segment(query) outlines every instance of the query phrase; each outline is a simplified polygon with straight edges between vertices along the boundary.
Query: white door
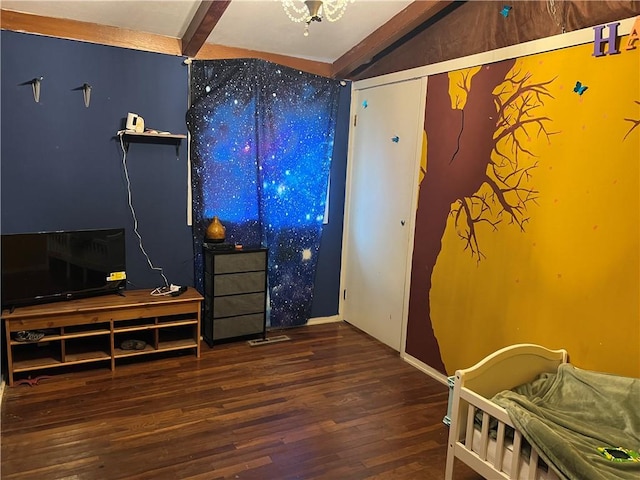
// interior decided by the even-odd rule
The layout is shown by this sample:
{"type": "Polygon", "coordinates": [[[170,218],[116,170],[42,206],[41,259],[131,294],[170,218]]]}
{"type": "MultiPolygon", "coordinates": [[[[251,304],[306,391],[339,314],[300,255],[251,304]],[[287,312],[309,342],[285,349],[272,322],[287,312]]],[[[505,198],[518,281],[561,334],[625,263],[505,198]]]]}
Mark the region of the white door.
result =
{"type": "Polygon", "coordinates": [[[410,253],[412,249],[418,174],[420,161],[426,92],[426,77],[358,90],[358,85],[354,85],[351,120],[350,149],[348,170],[342,278],[343,294],[341,300],[343,319],[396,350],[401,350],[406,322],[408,299],[405,290],[409,283],[410,253]]]}

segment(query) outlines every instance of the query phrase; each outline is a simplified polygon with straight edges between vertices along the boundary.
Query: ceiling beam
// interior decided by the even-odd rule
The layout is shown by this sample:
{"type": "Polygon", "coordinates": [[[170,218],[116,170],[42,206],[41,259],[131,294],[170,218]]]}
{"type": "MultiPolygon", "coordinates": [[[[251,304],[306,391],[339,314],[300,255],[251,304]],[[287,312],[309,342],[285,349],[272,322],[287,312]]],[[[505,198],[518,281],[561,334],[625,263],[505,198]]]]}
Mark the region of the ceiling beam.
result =
{"type": "Polygon", "coordinates": [[[181,40],[182,50],[182,54],[189,57],[195,57],[206,41],[215,26],[220,19],[230,3],[231,0],[203,0],[200,5],[184,35],[181,40]]]}
{"type": "Polygon", "coordinates": [[[449,0],[424,1],[420,0],[412,3],[342,56],[333,63],[332,74],[333,78],[348,78],[357,69],[363,65],[370,63],[375,56],[436,15],[454,2],[449,0]]]}
{"type": "Polygon", "coordinates": [[[37,34],[59,38],[76,40],[99,44],[174,55],[181,55],[179,39],[116,27],[80,21],[47,17],[1,9],[0,14],[0,28],[18,32],[37,34]]]}

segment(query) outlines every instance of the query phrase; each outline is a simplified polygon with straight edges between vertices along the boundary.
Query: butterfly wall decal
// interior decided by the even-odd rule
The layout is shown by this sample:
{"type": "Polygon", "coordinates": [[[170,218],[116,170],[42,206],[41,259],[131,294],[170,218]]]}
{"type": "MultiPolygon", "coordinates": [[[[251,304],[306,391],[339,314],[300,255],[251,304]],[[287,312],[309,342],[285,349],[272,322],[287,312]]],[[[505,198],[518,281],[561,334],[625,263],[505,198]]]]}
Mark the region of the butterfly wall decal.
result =
{"type": "Polygon", "coordinates": [[[588,88],[588,86],[584,85],[579,81],[576,81],[576,84],[573,90],[573,91],[579,95],[582,95],[588,88]]]}
{"type": "Polygon", "coordinates": [[[500,12],[501,15],[506,18],[507,17],[508,17],[510,10],[511,12],[512,6],[506,5],[505,5],[500,12]]]}

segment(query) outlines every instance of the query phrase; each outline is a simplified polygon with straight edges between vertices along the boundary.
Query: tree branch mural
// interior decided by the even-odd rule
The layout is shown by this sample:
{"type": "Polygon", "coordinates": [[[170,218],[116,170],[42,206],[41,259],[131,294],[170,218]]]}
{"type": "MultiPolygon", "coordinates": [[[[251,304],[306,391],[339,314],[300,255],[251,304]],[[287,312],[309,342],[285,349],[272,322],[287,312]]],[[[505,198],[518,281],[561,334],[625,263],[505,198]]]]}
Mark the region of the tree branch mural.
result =
{"type": "Polygon", "coordinates": [[[427,169],[420,187],[413,258],[407,341],[407,352],[415,356],[440,371],[445,371],[431,323],[429,293],[431,289],[431,276],[441,248],[441,241],[450,216],[464,248],[478,262],[485,258],[481,249],[480,236],[485,230],[496,231],[502,223],[514,224],[523,231],[529,219],[527,208],[538,198],[538,191],[529,183],[538,164],[533,145],[540,139],[550,142],[552,136],[559,133],[551,130],[552,119],[543,114],[545,102],[553,98],[548,87],[556,78],[539,81],[516,66],[515,59],[460,72],[458,81],[449,83],[454,74],[440,74],[429,77],[425,124],[427,139],[427,169]]]}
{"type": "Polygon", "coordinates": [[[484,257],[480,249],[474,225],[483,222],[492,226],[494,231],[506,216],[510,224],[515,224],[523,231],[529,219],[526,213],[528,204],[536,201],[538,192],[528,185],[532,172],[538,165],[536,161],[530,161],[537,156],[526,146],[534,136],[538,138],[543,137],[550,142],[550,137],[558,132],[551,132],[548,126],[552,119],[538,113],[547,99],[553,98],[548,89],[548,85],[556,79],[533,84],[530,73],[523,73],[519,70],[512,70],[499,87],[498,91],[493,93],[497,112],[496,128],[493,136],[494,142],[492,155],[488,160],[488,164],[483,184],[488,187],[488,192],[478,193],[457,200],[451,211],[456,219],[455,224],[458,234],[464,241],[471,254],[479,261],[484,257]]]}
{"type": "MultiPolygon", "coordinates": [[[[633,130],[637,128],[640,124],[640,118],[636,119],[626,118],[624,118],[624,121],[630,122],[632,125],[623,138],[623,142],[633,131],[633,130]]],[[[635,101],[634,103],[640,106],[640,101],[635,101]]]]}

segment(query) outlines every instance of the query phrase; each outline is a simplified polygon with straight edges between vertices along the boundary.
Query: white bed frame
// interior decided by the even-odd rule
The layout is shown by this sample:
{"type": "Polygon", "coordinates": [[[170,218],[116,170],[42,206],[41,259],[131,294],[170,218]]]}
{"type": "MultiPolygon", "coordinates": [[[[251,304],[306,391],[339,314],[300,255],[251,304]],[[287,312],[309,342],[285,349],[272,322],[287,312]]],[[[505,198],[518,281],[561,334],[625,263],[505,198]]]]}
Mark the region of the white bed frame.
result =
{"type": "Polygon", "coordinates": [[[445,475],[445,480],[452,480],[455,460],[457,458],[487,479],[558,479],[558,476],[539,459],[538,452],[532,447],[528,458],[521,449],[523,437],[519,431],[515,430],[509,462],[505,462],[506,443],[505,434],[506,426],[513,427],[506,410],[489,400],[500,391],[510,389],[533,380],[540,373],[555,372],[560,364],[568,362],[568,353],[564,350],[550,350],[534,344],[517,344],[499,350],[488,356],[472,367],[455,372],[452,406],[445,475]],[[497,436],[495,440],[490,439],[489,425],[491,417],[497,420],[497,436]],[[474,427],[474,418],[479,411],[482,416],[482,423],[479,435],[474,427]]]}

